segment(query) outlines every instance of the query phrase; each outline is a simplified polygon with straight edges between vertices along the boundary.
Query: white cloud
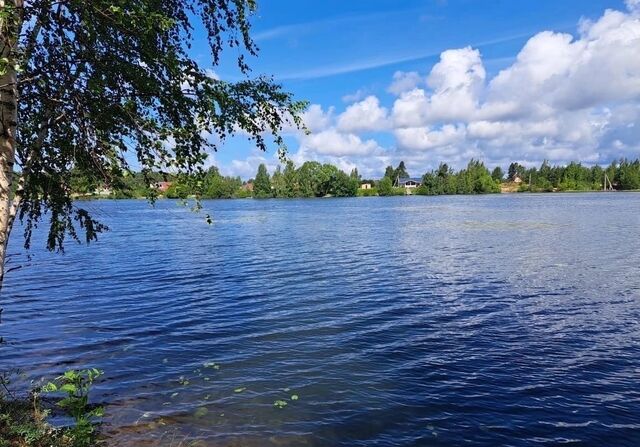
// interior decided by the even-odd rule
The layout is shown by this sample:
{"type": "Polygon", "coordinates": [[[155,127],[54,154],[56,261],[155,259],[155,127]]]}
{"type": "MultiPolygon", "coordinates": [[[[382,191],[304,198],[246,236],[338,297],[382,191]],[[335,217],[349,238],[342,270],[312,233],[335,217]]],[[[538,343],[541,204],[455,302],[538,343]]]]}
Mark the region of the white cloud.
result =
{"type": "Polygon", "coordinates": [[[228,176],[238,176],[246,180],[255,177],[259,164],[265,164],[270,172],[272,173],[278,163],[278,160],[273,158],[267,159],[263,153],[254,153],[242,160],[236,159],[227,164],[218,164],[221,174],[228,176]]]}
{"type": "Polygon", "coordinates": [[[448,50],[442,53],[440,60],[433,68],[426,82],[432,90],[430,95],[426,90],[417,88],[403,94],[394,104],[393,116],[397,126],[404,127],[413,127],[437,122],[448,121],[456,122],[469,120],[475,112],[478,106],[479,96],[483,89],[486,73],[478,50],[467,47],[462,49],[454,50],[448,50]]]}
{"type": "Polygon", "coordinates": [[[396,71],[393,76],[393,80],[392,84],[388,87],[387,91],[393,94],[398,95],[407,91],[409,91],[417,87],[423,80],[419,73],[414,71],[408,72],[396,71]]]}
{"type": "Polygon", "coordinates": [[[631,13],[609,10],[597,21],[581,21],[579,38],[566,34],[544,31],[532,37],[517,55],[516,61],[488,81],[479,51],[469,48],[445,51],[426,79],[430,89],[417,88],[400,92],[393,106],[394,134],[400,149],[429,152],[431,158],[437,151],[454,148],[460,153],[477,150],[489,162],[504,158],[538,160],[546,158],[558,162],[566,162],[575,159],[586,161],[608,160],[634,148],[636,158],[640,153],[639,138],[633,141],[629,134],[637,135],[637,130],[627,126],[637,113],[640,94],[640,0],[630,0],[627,4],[631,13]],[[623,122],[615,117],[624,111],[626,118],[623,122]]]}
{"type": "Polygon", "coordinates": [[[369,139],[364,141],[356,135],[347,133],[342,133],[335,129],[328,129],[328,130],[303,137],[300,143],[301,147],[308,151],[324,155],[340,156],[357,155],[372,155],[383,150],[374,139],[369,139]]]}
{"type": "Polygon", "coordinates": [[[575,160],[604,163],[623,156],[635,158],[640,155],[640,0],[626,0],[627,11],[606,10],[598,20],[581,20],[577,35],[547,31],[540,32],[528,40],[512,63],[492,78],[488,78],[480,52],[470,47],[446,50],[428,73],[395,72],[387,91],[396,96],[392,104],[382,104],[380,99],[361,90],[343,99],[350,104],[341,115],[331,107],[323,109],[320,105],[311,106],[304,116],[312,135],[296,133],[300,146],[295,155],[297,162],[311,159],[327,162],[346,168],[355,164],[365,175],[380,175],[387,164],[396,164],[402,158],[414,175],[418,175],[444,161],[458,168],[472,157],[482,158],[490,165],[514,160],[531,166],[547,159],[559,164],[575,160]],[[397,146],[384,149],[374,138],[364,139],[358,133],[388,131],[397,146]]]}
{"type": "Polygon", "coordinates": [[[640,0],[626,0],[625,3],[629,11],[635,14],[640,14],[640,0]]]}
{"type": "Polygon", "coordinates": [[[325,130],[331,126],[333,120],[334,108],[330,106],[326,113],[323,111],[322,106],[313,103],[305,112],[302,117],[303,121],[310,132],[317,132],[325,130]]]}
{"type": "Polygon", "coordinates": [[[426,91],[422,89],[415,89],[402,94],[400,98],[396,100],[393,107],[392,116],[394,123],[396,127],[417,127],[426,123],[428,119],[429,107],[429,100],[426,91]]]}
{"type": "Polygon", "coordinates": [[[342,98],[342,101],[349,104],[349,103],[353,103],[362,100],[368,96],[367,91],[364,89],[358,89],[357,91],[351,94],[344,95],[342,98]]]}
{"type": "Polygon", "coordinates": [[[338,130],[345,132],[354,132],[379,131],[383,130],[388,126],[387,109],[381,106],[377,97],[373,96],[369,96],[364,100],[351,105],[338,117],[338,130]]]}
{"type": "Polygon", "coordinates": [[[413,128],[404,128],[396,129],[395,133],[399,146],[407,149],[421,151],[463,143],[465,138],[466,132],[465,125],[457,126],[448,124],[439,129],[433,130],[427,127],[413,128]]]}

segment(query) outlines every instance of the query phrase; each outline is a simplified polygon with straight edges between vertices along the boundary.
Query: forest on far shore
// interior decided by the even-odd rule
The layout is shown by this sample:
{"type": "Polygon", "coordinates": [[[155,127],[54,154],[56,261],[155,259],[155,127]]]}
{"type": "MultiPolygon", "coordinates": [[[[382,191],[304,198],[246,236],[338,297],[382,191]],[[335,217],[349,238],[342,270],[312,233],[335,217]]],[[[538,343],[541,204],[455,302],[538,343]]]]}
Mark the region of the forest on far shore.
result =
{"type": "Polygon", "coordinates": [[[456,171],[445,163],[419,177],[411,177],[403,161],[396,167],[388,166],[383,177],[379,179],[364,179],[355,168],[348,174],[333,165],[310,161],[298,167],[289,160],[270,174],[264,164],[260,165],[254,178],[244,182],[240,177],[223,176],[215,166],[201,173],[185,176],[157,173],[125,173],[115,185],[104,185],[98,180],[79,175],[71,171],[71,184],[74,195],[82,197],[129,198],[160,197],[185,199],[191,197],[206,199],[257,198],[295,198],[405,195],[407,191],[402,185],[403,180],[411,178],[420,184],[411,190],[411,194],[422,195],[485,194],[498,193],[506,187],[515,192],[599,191],[604,189],[617,190],[640,190],[640,159],[633,160],[621,159],[604,168],[598,165],[586,166],[577,161],[564,165],[552,165],[545,160],[539,167],[526,167],[516,162],[511,163],[505,171],[499,165],[490,171],[482,161],[472,159],[464,168],[456,171]]]}

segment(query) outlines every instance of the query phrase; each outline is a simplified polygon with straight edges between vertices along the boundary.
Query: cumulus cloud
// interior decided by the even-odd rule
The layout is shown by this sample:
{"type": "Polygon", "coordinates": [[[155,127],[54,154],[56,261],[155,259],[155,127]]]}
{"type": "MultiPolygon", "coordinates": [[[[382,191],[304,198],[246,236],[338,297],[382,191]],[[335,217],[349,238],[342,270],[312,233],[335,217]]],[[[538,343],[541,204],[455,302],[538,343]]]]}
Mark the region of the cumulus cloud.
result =
{"type": "Polygon", "coordinates": [[[423,80],[419,73],[414,71],[408,72],[396,71],[393,76],[393,81],[391,85],[386,89],[391,93],[397,95],[413,89],[417,87],[423,80]]]}
{"type": "Polygon", "coordinates": [[[325,130],[332,124],[333,120],[334,108],[330,106],[326,113],[319,104],[312,104],[305,112],[302,117],[304,123],[309,131],[313,132],[317,132],[325,130]]]}
{"type": "Polygon", "coordinates": [[[364,89],[359,89],[355,92],[350,94],[345,95],[342,97],[342,101],[346,103],[351,103],[355,102],[360,101],[368,96],[367,91],[364,89]]]}
{"type": "Polygon", "coordinates": [[[477,108],[480,94],[483,88],[486,74],[479,51],[468,47],[456,50],[448,50],[442,53],[440,60],[433,68],[427,79],[427,85],[432,88],[432,92],[417,88],[403,94],[395,103],[393,109],[393,117],[398,127],[409,127],[444,121],[466,121],[471,119],[477,108]]]}
{"type": "Polygon", "coordinates": [[[633,14],[639,14],[640,16],[640,0],[626,0],[625,3],[629,11],[633,14]]]}
{"type": "Polygon", "coordinates": [[[472,157],[482,158],[492,165],[514,160],[526,164],[536,164],[545,159],[560,163],[576,160],[592,163],[606,163],[623,156],[636,158],[640,155],[640,0],[626,0],[627,11],[606,10],[598,20],[580,20],[576,35],[545,30],[530,38],[518,53],[514,62],[489,79],[480,52],[472,47],[445,50],[438,61],[427,73],[395,72],[387,91],[395,97],[391,104],[383,104],[378,97],[359,91],[345,99],[349,104],[341,115],[331,107],[311,106],[304,116],[312,135],[297,134],[299,149],[295,154],[297,161],[310,160],[327,161],[346,168],[355,165],[368,175],[381,174],[385,165],[403,160],[416,175],[444,161],[458,167],[472,157]],[[365,132],[389,132],[395,141],[391,147],[383,148],[375,138],[363,138],[365,132]]]}
{"type": "Polygon", "coordinates": [[[427,127],[411,128],[400,128],[395,131],[396,137],[400,146],[407,149],[420,151],[455,145],[464,142],[466,131],[464,125],[454,126],[456,125],[447,124],[438,129],[434,130],[427,127]]]}
{"type": "Polygon", "coordinates": [[[387,126],[387,109],[380,106],[380,102],[378,98],[374,96],[368,96],[367,98],[348,107],[345,112],[341,114],[338,120],[338,130],[346,132],[355,132],[378,131],[384,130],[387,126]]]}
{"type": "Polygon", "coordinates": [[[372,155],[382,150],[378,143],[374,139],[363,140],[356,135],[347,133],[342,133],[335,129],[328,129],[328,130],[306,136],[301,140],[300,144],[305,150],[324,155],[342,156],[355,155],[372,155]]]}
{"type": "Polygon", "coordinates": [[[260,164],[265,164],[269,171],[273,172],[278,163],[277,158],[269,158],[265,157],[266,154],[256,152],[251,154],[244,159],[235,159],[228,163],[224,163],[218,164],[221,174],[234,177],[238,176],[246,180],[252,178],[254,178],[260,164]]]}
{"type": "Polygon", "coordinates": [[[391,112],[399,149],[432,152],[436,148],[455,147],[458,151],[479,150],[483,158],[490,161],[506,158],[540,160],[547,158],[561,163],[574,159],[605,162],[618,156],[618,151],[633,146],[639,152],[638,140],[631,142],[633,112],[629,112],[629,105],[637,105],[640,100],[640,0],[628,0],[629,12],[608,10],[596,21],[581,20],[577,39],[568,34],[545,31],[532,37],[518,54],[515,62],[491,79],[487,79],[480,52],[469,48],[445,51],[427,77],[428,88],[416,88],[400,92],[391,112]],[[616,118],[624,109],[627,119],[616,118]]]}

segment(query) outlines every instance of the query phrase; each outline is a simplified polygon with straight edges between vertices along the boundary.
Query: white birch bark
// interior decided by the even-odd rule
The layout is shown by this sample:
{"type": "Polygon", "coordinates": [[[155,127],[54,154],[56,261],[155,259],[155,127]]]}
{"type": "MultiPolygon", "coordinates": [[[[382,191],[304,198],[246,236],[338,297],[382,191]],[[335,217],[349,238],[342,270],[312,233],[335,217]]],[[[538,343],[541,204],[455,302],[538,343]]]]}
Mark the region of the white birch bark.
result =
{"type": "Polygon", "coordinates": [[[6,261],[6,254],[9,237],[19,202],[19,197],[13,194],[13,181],[14,165],[16,157],[16,134],[18,118],[17,112],[18,106],[17,71],[15,67],[14,52],[21,26],[19,19],[18,9],[23,7],[22,0],[0,0],[0,11],[12,11],[16,13],[0,15],[0,63],[2,68],[0,76],[0,287],[4,278],[6,261]]]}

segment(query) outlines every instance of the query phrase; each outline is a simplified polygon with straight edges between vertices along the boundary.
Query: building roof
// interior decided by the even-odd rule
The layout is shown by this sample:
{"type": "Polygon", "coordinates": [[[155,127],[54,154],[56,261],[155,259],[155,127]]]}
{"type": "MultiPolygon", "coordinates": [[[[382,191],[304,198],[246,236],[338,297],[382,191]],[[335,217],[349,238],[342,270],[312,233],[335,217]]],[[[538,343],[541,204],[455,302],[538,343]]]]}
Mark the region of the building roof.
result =
{"type": "Polygon", "coordinates": [[[398,181],[398,185],[404,185],[407,183],[412,182],[420,184],[422,183],[422,179],[420,178],[399,178],[398,181]]]}

